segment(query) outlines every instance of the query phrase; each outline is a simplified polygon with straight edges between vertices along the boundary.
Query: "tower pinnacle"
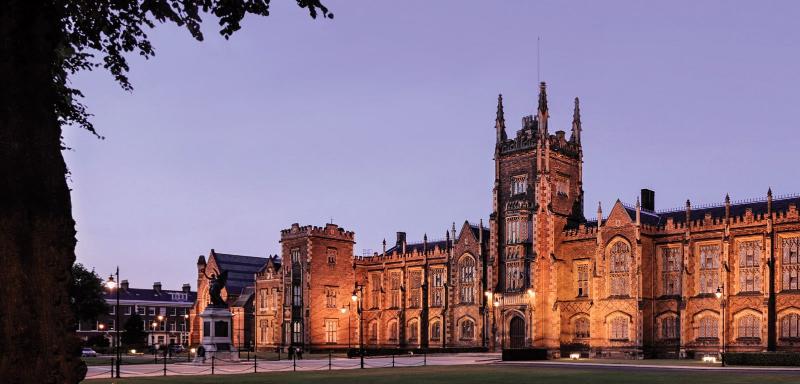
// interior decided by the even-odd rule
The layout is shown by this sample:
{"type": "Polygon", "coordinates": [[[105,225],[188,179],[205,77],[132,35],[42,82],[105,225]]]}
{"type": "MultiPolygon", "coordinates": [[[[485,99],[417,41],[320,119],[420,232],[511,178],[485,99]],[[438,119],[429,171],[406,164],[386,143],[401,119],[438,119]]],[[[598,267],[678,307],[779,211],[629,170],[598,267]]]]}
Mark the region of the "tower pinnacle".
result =
{"type": "Polygon", "coordinates": [[[497,142],[500,143],[504,142],[507,138],[505,130],[505,126],[504,113],[502,99],[502,94],[498,94],[498,99],[496,119],[496,123],[495,127],[497,132],[497,142]]]}
{"type": "Polygon", "coordinates": [[[581,130],[582,132],[581,123],[579,98],[575,96],[574,103],[573,119],[572,126],[572,130],[571,141],[579,145],[580,145],[581,141],[581,130]]]}

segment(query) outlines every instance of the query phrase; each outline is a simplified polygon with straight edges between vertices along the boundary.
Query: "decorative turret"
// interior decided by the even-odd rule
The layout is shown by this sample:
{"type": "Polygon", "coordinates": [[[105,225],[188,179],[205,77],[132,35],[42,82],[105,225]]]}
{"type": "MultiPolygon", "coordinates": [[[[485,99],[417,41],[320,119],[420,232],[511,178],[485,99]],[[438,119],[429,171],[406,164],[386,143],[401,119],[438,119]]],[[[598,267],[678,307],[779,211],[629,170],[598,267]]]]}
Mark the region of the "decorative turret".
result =
{"type": "Polygon", "coordinates": [[[505,130],[505,126],[504,113],[502,99],[502,94],[499,94],[498,97],[497,111],[496,118],[496,122],[495,126],[497,133],[497,142],[498,144],[506,141],[507,137],[505,130]]]}
{"type": "Polygon", "coordinates": [[[601,203],[599,200],[598,204],[597,215],[597,226],[599,229],[602,225],[602,210],[601,203]]]}
{"type": "Polygon", "coordinates": [[[581,129],[582,131],[581,124],[580,111],[579,100],[577,96],[574,100],[574,108],[573,113],[572,132],[570,141],[579,145],[580,145],[581,141],[581,129]]]}
{"type": "Polygon", "coordinates": [[[771,189],[771,187],[768,188],[767,197],[767,210],[768,216],[772,217],[771,216],[772,212],[772,207],[773,197],[771,189]]]}
{"type": "Polygon", "coordinates": [[[547,127],[549,114],[548,110],[546,89],[546,85],[545,81],[540,83],[540,88],[538,106],[538,112],[537,117],[540,136],[543,140],[546,140],[548,136],[547,127]]]}
{"type": "Polygon", "coordinates": [[[691,203],[689,199],[686,200],[685,211],[685,223],[687,228],[688,228],[690,224],[691,210],[691,203]]]}
{"type": "Polygon", "coordinates": [[[725,214],[726,222],[728,221],[730,217],[730,213],[731,201],[729,196],[730,195],[726,193],[725,200],[725,214]]]}

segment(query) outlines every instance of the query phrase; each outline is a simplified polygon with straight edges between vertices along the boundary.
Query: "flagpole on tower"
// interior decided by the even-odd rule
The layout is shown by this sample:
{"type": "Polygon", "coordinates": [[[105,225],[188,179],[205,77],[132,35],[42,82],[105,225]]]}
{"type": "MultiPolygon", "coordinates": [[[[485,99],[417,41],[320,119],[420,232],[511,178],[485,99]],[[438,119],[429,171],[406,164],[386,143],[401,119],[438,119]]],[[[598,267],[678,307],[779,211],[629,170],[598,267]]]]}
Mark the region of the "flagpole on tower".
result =
{"type": "Polygon", "coordinates": [[[537,83],[541,83],[540,68],[540,36],[537,36],[537,83]]]}

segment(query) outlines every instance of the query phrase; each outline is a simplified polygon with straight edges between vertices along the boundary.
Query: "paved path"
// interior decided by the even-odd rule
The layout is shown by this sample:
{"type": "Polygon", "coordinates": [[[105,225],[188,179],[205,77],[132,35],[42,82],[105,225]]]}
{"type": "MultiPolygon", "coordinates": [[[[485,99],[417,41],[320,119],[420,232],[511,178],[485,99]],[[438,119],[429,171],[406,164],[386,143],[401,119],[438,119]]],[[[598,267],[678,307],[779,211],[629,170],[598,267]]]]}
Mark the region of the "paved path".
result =
{"type": "MultiPolygon", "coordinates": [[[[800,367],[750,367],[736,366],[722,367],[718,364],[704,365],[688,363],[671,365],[659,360],[660,364],[648,364],[646,360],[634,360],[630,363],[604,363],[601,359],[582,361],[537,361],[501,362],[499,353],[466,353],[464,354],[406,355],[391,357],[370,357],[364,359],[364,368],[381,368],[432,365],[463,365],[490,364],[514,366],[545,367],[629,371],[660,371],[667,372],[676,370],[740,372],[797,375],[800,379],[800,367]]],[[[360,358],[334,358],[329,362],[327,358],[292,361],[288,360],[278,361],[259,361],[255,367],[255,361],[225,362],[215,361],[213,374],[235,374],[289,371],[317,371],[351,369],[360,369],[360,358]]],[[[134,364],[121,367],[121,377],[163,376],[165,367],[161,364],[134,364]]],[[[174,363],[167,365],[167,376],[186,375],[203,375],[212,374],[211,364],[174,363]]],[[[87,379],[111,377],[110,366],[89,366],[87,379]]]]}
{"type": "MultiPolygon", "coordinates": [[[[255,361],[225,362],[215,361],[213,374],[240,374],[257,372],[300,371],[355,369],[360,369],[360,358],[334,358],[329,361],[323,358],[292,361],[288,360],[278,361],[258,361],[255,368],[255,361]]],[[[460,365],[483,364],[499,361],[499,354],[438,354],[425,356],[421,355],[405,355],[393,357],[369,357],[364,359],[364,368],[378,368],[432,365],[460,365]]],[[[135,365],[121,365],[121,377],[164,376],[164,364],[137,364],[135,365]]],[[[212,374],[212,368],[210,362],[206,364],[179,363],[167,364],[167,376],[184,375],[199,375],[212,374]]],[[[110,365],[108,366],[89,366],[86,379],[103,378],[111,378],[110,365]]]]}

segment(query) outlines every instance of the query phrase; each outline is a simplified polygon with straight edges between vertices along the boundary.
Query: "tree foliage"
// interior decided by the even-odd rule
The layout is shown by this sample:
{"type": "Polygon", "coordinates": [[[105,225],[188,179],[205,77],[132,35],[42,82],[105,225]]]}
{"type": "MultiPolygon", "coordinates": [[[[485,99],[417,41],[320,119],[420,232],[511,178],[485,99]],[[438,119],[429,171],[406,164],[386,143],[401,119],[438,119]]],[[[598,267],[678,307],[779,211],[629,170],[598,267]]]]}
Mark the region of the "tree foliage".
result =
{"type": "MultiPolygon", "coordinates": [[[[215,17],[220,28],[219,33],[226,39],[241,28],[241,21],[248,14],[268,17],[271,0],[85,0],[81,1],[64,1],[62,26],[63,42],[60,46],[56,67],[60,69],[54,75],[54,80],[60,96],[55,108],[61,124],[72,124],[82,127],[99,136],[89,119],[89,114],[85,106],[77,100],[83,96],[79,90],[70,87],[67,82],[68,76],[82,70],[91,70],[101,66],[110,72],[122,88],[129,91],[133,88],[127,76],[129,68],[125,53],[134,53],[150,59],[156,52],[147,35],[147,29],[156,27],[156,23],[172,23],[185,28],[195,40],[202,41],[204,37],[200,27],[204,14],[215,17]]],[[[296,0],[298,6],[307,10],[312,18],[333,18],[333,14],[318,0],[296,0]]]]}
{"type": "Polygon", "coordinates": [[[142,317],[135,312],[134,311],[124,324],[124,331],[121,335],[121,345],[128,347],[134,347],[134,348],[142,346],[146,344],[146,338],[147,334],[144,330],[144,325],[142,317]]]}
{"type": "Polygon", "coordinates": [[[95,321],[100,314],[108,313],[109,307],[106,302],[104,294],[103,280],[93,271],[89,271],[81,263],[75,263],[72,268],[72,278],[69,293],[71,309],[76,319],[82,320],[95,321]]]}

